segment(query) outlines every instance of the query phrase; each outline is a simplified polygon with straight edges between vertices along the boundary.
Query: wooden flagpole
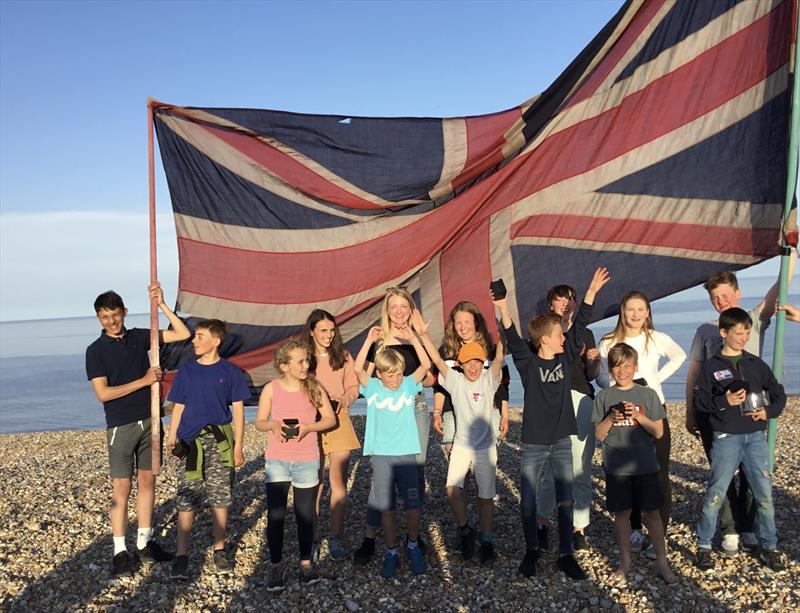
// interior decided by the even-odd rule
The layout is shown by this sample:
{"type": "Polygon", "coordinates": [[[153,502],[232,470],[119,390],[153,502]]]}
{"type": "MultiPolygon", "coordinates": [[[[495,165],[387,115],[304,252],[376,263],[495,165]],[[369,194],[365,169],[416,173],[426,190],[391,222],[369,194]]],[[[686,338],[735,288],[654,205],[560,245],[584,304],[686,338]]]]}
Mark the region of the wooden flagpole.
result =
{"type": "MultiPolygon", "coordinates": [[[[800,145],[798,134],[800,130],[800,79],[798,79],[798,70],[800,66],[800,4],[795,0],[794,11],[795,21],[793,66],[790,73],[791,103],[787,181],[784,211],[782,219],[780,274],[778,304],[785,304],[788,298],[789,272],[789,260],[792,254],[786,240],[785,230],[791,211],[798,183],[798,161],[800,145]]],[[[772,369],[775,376],[779,382],[783,382],[784,342],[785,311],[777,311],[776,316],[775,340],[772,369]]],[[[768,433],[768,440],[770,452],[770,469],[774,469],[777,434],[777,420],[773,418],[769,420],[768,433]]]]}
{"type": "MultiPolygon", "coordinates": [[[[154,100],[149,99],[147,104],[148,114],[148,168],[149,190],[149,237],[150,281],[151,285],[157,281],[157,254],[155,191],[153,106],[154,100]]],[[[161,460],[161,413],[160,382],[151,385],[151,438],[152,470],[154,475],[160,474],[161,460]]],[[[159,366],[159,322],[157,301],[154,297],[150,303],[150,352],[151,366],[159,366]]]]}

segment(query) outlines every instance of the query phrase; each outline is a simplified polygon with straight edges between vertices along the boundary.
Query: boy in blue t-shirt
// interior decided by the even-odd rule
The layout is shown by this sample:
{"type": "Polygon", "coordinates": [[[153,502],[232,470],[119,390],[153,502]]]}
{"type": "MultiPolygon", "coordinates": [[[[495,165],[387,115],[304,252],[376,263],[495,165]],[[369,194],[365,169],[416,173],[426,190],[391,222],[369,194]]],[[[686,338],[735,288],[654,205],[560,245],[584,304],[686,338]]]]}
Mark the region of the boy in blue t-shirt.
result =
{"type": "Polygon", "coordinates": [[[377,379],[370,377],[365,370],[366,357],[371,345],[382,336],[382,329],[376,326],[370,329],[364,344],[355,361],[355,369],[360,385],[359,391],[368,400],[363,454],[372,456],[373,483],[372,490],[374,506],[381,511],[381,520],[387,549],[380,575],[388,579],[396,574],[399,559],[396,547],[396,524],[393,496],[395,485],[404,499],[408,536],[406,551],[414,574],[425,573],[426,565],[418,541],[421,513],[416,454],[420,453],[420,445],[414,412],[414,400],[422,388],[421,384],[430,369],[430,359],[412,331],[408,329],[405,336],[397,336],[409,341],[414,348],[421,364],[412,375],[404,377],[404,357],[391,348],[384,348],[377,352],[374,363],[377,379]]]}
{"type": "Polygon", "coordinates": [[[186,461],[185,471],[179,473],[177,500],[178,519],[176,553],[172,570],[172,579],[188,579],[188,543],[195,511],[201,507],[203,488],[213,515],[214,563],[218,573],[230,573],[234,567],[225,550],[226,527],[235,467],[243,465],[244,403],[252,395],[243,373],[238,367],[221,358],[218,351],[226,332],[224,322],[214,319],[201,321],[196,327],[192,343],[198,360],[181,365],[167,399],[175,403],[167,443],[168,450],[186,461]]]}

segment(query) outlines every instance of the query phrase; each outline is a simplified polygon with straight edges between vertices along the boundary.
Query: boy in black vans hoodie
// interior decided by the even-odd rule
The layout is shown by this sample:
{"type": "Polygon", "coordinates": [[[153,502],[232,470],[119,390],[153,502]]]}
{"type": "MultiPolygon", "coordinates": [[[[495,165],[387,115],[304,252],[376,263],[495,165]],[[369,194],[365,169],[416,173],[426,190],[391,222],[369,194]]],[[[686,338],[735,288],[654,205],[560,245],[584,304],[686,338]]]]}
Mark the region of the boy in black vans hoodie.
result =
{"type": "Polygon", "coordinates": [[[784,566],[777,549],[777,541],[772,494],[772,479],[769,447],[767,441],[767,424],[769,419],[778,417],[785,406],[786,398],[783,387],[776,379],[766,363],[743,349],[750,336],[752,321],[748,313],[738,307],[725,310],[720,314],[719,327],[723,342],[722,350],[705,362],[694,388],[695,409],[708,413],[713,435],[711,462],[711,475],[697,528],[697,551],[696,564],[702,571],[714,568],[711,545],[719,513],[727,488],[741,463],[757,504],[758,528],[761,562],[774,571],[784,570],[784,566]]]}
{"type": "Polygon", "coordinates": [[[573,325],[565,336],[562,330],[560,316],[542,315],[533,318],[528,327],[529,338],[538,353],[533,353],[526,342],[519,336],[510,315],[506,298],[492,301],[500,313],[507,340],[508,350],[520,375],[524,390],[521,482],[521,515],[527,552],[518,570],[525,578],[534,575],[539,554],[536,501],[539,480],[546,464],[550,464],[554,476],[557,505],[559,544],[559,555],[556,566],[573,580],[585,579],[586,575],[572,555],[573,512],[572,507],[572,450],[570,436],[578,433],[571,397],[571,365],[578,358],[582,345],[583,333],[590,320],[595,294],[611,279],[606,268],[598,268],[595,272],[573,325]]]}

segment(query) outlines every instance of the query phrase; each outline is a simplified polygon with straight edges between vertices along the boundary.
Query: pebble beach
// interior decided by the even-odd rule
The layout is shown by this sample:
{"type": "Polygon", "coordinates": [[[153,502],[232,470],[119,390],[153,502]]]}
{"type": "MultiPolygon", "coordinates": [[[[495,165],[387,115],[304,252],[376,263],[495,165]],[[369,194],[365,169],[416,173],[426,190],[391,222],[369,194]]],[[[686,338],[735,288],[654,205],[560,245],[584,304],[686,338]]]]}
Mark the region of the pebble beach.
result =
{"type": "MultiPolygon", "coordinates": [[[[452,515],[444,493],[446,463],[434,432],[430,437],[427,471],[429,497],[423,517],[429,571],[415,578],[405,564],[393,581],[379,578],[380,555],[366,568],[328,559],[326,544],[327,514],[324,510],[318,531],[323,543],[319,569],[324,580],[302,590],[296,577],[297,552],[294,519],[289,514],[284,559],[290,572],[287,590],[276,595],[266,591],[269,567],[265,541],[266,513],[262,477],[264,436],[248,425],[245,442],[246,464],[238,470],[228,531],[236,566],[233,575],[216,575],[211,560],[211,523],[208,511],[198,514],[191,542],[189,582],[172,582],[169,563],[138,567],[133,577],[114,580],[110,572],[112,545],[107,517],[110,492],[103,430],[0,435],[0,610],[9,611],[388,611],[726,611],[799,610],[800,602],[800,398],[793,397],[780,420],[774,491],[779,543],[787,569],[773,574],[747,553],[729,559],[715,553],[716,570],[702,573],[693,566],[694,532],[708,467],[700,444],[683,429],[683,405],[674,402],[668,406],[672,432],[673,523],[669,530],[669,559],[680,581],[669,587],[658,578],[653,563],[642,554],[634,556],[634,570],[625,586],[611,580],[618,561],[612,517],[605,511],[599,449],[595,453],[592,522],[587,532],[590,549],[575,553],[590,579],[573,583],[554,568],[555,552],[543,555],[535,578],[523,579],[516,570],[525,551],[518,512],[521,412],[512,408],[509,440],[499,447],[495,542],[498,558],[492,568],[481,567],[476,559],[465,564],[456,550],[452,515]]],[[[352,457],[346,542],[353,549],[360,543],[370,476],[369,460],[356,453],[352,457]]],[[[174,498],[178,462],[171,458],[164,466],[156,488],[156,538],[169,549],[174,549],[175,519],[174,498]]],[[[132,549],[135,541],[135,516],[131,508],[128,544],[132,549]]],[[[364,417],[352,417],[362,441],[364,417]]]]}

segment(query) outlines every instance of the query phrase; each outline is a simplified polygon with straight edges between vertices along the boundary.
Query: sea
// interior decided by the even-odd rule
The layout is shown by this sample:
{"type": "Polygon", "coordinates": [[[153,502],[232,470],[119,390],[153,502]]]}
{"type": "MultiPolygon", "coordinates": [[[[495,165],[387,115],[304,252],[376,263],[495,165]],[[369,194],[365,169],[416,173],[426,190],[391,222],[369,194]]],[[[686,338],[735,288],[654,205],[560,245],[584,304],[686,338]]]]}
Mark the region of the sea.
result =
{"type": "MultiPolygon", "coordinates": [[[[100,329],[95,316],[74,318],[0,322],[0,433],[74,430],[103,428],[105,424],[102,405],[98,402],[86,377],[84,350],[98,336],[100,329]]],[[[715,315],[703,288],[694,288],[652,303],[652,312],[656,328],[672,337],[688,354],[695,329],[702,323],[714,319],[715,315]]],[[[800,325],[788,321],[785,328],[783,381],[788,394],[800,395],[800,325]]],[[[771,277],[751,277],[740,280],[745,293],[741,303],[747,310],[759,303],[775,278],[771,277]]],[[[687,362],[662,386],[669,401],[683,401],[687,362]]],[[[523,390],[515,369],[511,365],[510,406],[523,406],[523,390]]],[[[766,334],[763,357],[771,366],[774,347],[774,319],[766,334]]],[[[591,327],[597,339],[614,327],[616,317],[594,323],[591,327]]],[[[149,327],[148,314],[132,314],[125,320],[128,327],[149,327]]],[[[353,406],[353,414],[365,413],[363,398],[353,406]]],[[[800,303],[796,288],[790,295],[789,301],[794,304],[800,303]]],[[[246,415],[249,422],[254,418],[255,407],[247,407],[246,415]]]]}

